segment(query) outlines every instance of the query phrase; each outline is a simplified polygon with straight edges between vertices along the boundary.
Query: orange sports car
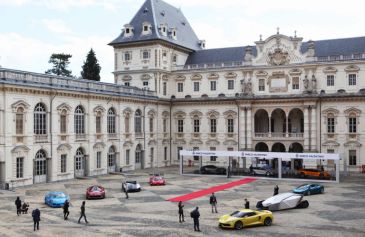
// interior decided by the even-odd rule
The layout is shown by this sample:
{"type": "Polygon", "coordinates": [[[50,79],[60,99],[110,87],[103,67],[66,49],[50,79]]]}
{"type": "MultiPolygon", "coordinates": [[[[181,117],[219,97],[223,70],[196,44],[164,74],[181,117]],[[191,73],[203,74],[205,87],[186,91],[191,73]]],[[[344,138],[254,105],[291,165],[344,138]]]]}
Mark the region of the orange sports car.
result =
{"type": "Polygon", "coordinates": [[[302,177],[317,177],[322,179],[323,178],[330,178],[331,176],[328,172],[323,170],[317,169],[298,169],[298,174],[302,177]]]}

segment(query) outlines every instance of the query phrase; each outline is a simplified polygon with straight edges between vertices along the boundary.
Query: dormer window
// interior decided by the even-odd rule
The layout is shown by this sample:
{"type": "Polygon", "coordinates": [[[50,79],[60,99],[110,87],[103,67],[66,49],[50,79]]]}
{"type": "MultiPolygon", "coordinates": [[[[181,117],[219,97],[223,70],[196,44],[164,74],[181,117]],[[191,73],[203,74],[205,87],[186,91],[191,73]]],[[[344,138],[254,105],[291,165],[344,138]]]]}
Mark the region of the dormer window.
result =
{"type": "Polygon", "coordinates": [[[175,55],[177,54],[173,55],[172,59],[172,63],[176,65],[177,61],[177,55],[175,55]]]}
{"type": "Polygon", "coordinates": [[[133,35],[133,30],[134,30],[133,26],[132,26],[128,24],[124,26],[124,37],[132,37],[133,35]]]}
{"type": "Polygon", "coordinates": [[[163,36],[167,36],[167,29],[166,24],[161,24],[159,30],[160,28],[160,32],[163,36]]]}
{"type": "Polygon", "coordinates": [[[143,31],[142,29],[142,35],[145,35],[153,33],[151,31],[152,27],[150,23],[148,22],[144,22],[142,27],[143,31]]]}
{"type": "Polygon", "coordinates": [[[176,28],[171,28],[171,32],[170,30],[171,33],[171,37],[176,40],[177,40],[177,32],[176,28]]]}
{"type": "Polygon", "coordinates": [[[148,31],[148,26],[146,25],[144,25],[143,31],[148,31]]]}

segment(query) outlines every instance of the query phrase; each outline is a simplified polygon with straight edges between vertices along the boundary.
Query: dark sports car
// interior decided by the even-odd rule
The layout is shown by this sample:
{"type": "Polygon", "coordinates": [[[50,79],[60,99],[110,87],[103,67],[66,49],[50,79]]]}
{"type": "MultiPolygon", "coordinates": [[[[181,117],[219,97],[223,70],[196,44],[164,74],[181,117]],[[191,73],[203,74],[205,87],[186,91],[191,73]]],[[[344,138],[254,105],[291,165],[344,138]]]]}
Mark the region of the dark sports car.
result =
{"type": "Polygon", "coordinates": [[[99,198],[101,199],[105,198],[105,194],[106,192],[104,188],[105,187],[95,185],[94,186],[90,186],[86,191],[86,199],[95,199],[99,198]]]}
{"type": "Polygon", "coordinates": [[[200,168],[200,172],[203,174],[226,174],[226,168],[222,167],[218,167],[214,165],[205,165],[207,166],[203,166],[200,168]]]}
{"type": "Polygon", "coordinates": [[[324,189],[323,185],[317,184],[304,184],[300,186],[294,189],[293,188],[293,193],[296,193],[306,195],[320,194],[324,193],[324,189]]]}

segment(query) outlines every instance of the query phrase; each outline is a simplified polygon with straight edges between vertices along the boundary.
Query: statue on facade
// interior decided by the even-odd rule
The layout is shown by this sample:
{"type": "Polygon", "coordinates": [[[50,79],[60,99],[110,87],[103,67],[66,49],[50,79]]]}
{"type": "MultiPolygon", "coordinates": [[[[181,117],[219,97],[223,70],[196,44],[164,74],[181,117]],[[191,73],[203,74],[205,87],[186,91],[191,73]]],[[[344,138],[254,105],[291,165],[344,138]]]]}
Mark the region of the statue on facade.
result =
{"type": "Polygon", "coordinates": [[[241,89],[242,93],[245,93],[246,85],[245,87],[246,84],[245,79],[242,79],[241,82],[241,89]]]}
{"type": "Polygon", "coordinates": [[[245,93],[247,94],[251,94],[252,92],[252,85],[251,78],[249,78],[248,81],[245,86],[245,93]]]}
{"type": "Polygon", "coordinates": [[[305,77],[303,80],[304,87],[305,91],[308,91],[309,87],[309,80],[306,74],[305,77]]]}
{"type": "Polygon", "coordinates": [[[315,75],[312,75],[312,90],[315,92],[317,88],[315,87],[317,87],[317,83],[315,75]]]}

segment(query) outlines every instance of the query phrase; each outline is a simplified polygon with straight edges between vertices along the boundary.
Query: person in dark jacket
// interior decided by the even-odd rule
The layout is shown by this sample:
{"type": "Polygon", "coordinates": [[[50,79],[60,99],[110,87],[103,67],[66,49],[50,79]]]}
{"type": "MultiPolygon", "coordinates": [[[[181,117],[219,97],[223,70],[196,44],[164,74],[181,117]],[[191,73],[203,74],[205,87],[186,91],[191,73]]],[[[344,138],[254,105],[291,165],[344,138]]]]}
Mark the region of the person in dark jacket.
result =
{"type": "Polygon", "coordinates": [[[125,191],[126,199],[129,199],[128,190],[128,186],[126,182],[123,182],[122,186],[124,193],[125,191]]]}
{"type": "Polygon", "coordinates": [[[79,224],[81,219],[83,216],[85,221],[87,223],[88,223],[85,213],[85,201],[83,201],[82,204],[81,208],[80,206],[81,212],[81,213],[80,217],[78,221],[79,224]]]}
{"type": "Polygon", "coordinates": [[[193,218],[194,226],[194,231],[198,231],[200,232],[199,224],[199,220],[200,214],[197,206],[191,213],[191,218],[193,218]]]}
{"type": "Polygon", "coordinates": [[[38,231],[39,229],[40,215],[41,215],[40,211],[37,207],[36,209],[32,211],[32,215],[34,224],[34,232],[36,229],[36,227],[38,231]]]}
{"type": "Polygon", "coordinates": [[[19,197],[19,195],[15,201],[15,203],[17,210],[17,215],[19,216],[21,214],[21,210],[22,204],[20,198],[19,197]]]}
{"type": "Polygon", "coordinates": [[[23,214],[27,214],[29,208],[29,204],[25,202],[24,202],[21,208],[22,215],[23,214]]]}
{"type": "Polygon", "coordinates": [[[274,196],[278,194],[279,194],[279,189],[278,185],[275,185],[274,190],[274,196]]]}
{"type": "Polygon", "coordinates": [[[63,207],[64,219],[65,220],[67,220],[69,215],[69,202],[70,201],[66,200],[63,207]]]}
{"type": "Polygon", "coordinates": [[[212,208],[212,213],[214,213],[213,209],[214,211],[215,209],[215,213],[219,213],[217,211],[217,200],[213,192],[212,195],[210,197],[210,204],[212,208]]]}
{"type": "Polygon", "coordinates": [[[184,219],[184,213],[183,208],[184,206],[180,200],[178,206],[179,220],[180,224],[181,222],[185,222],[184,219]]]}
{"type": "Polygon", "coordinates": [[[246,199],[248,198],[243,199],[245,200],[245,209],[250,209],[250,204],[248,200],[246,199]]]}

